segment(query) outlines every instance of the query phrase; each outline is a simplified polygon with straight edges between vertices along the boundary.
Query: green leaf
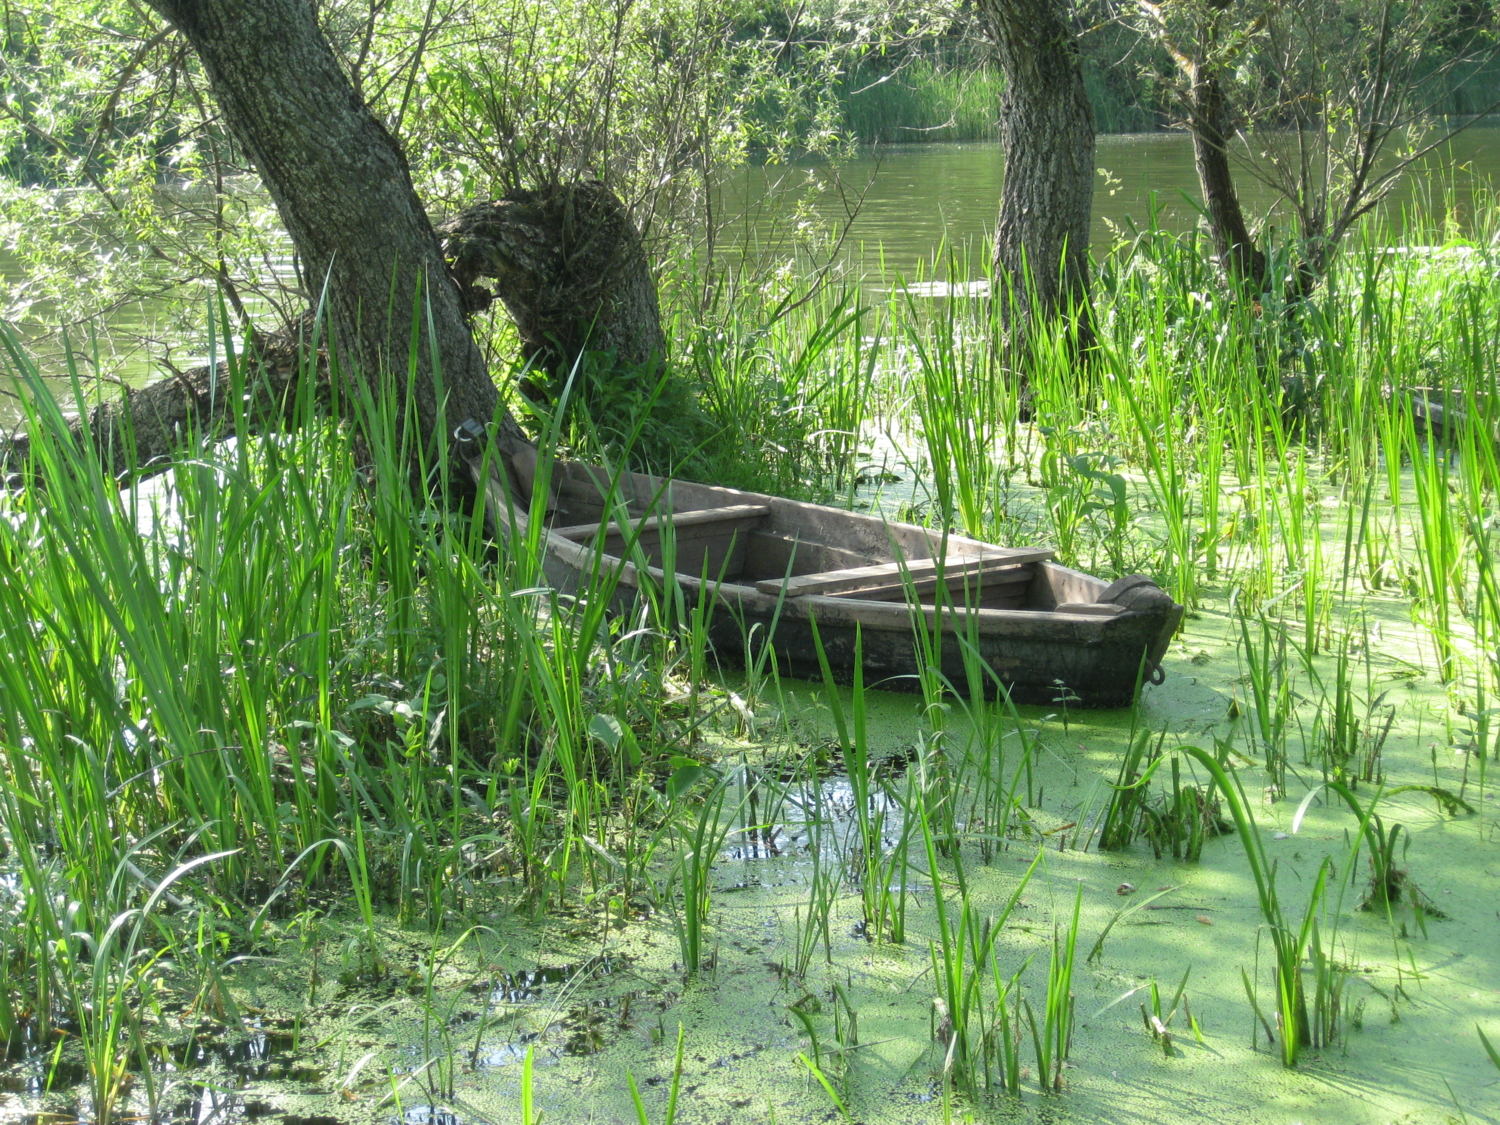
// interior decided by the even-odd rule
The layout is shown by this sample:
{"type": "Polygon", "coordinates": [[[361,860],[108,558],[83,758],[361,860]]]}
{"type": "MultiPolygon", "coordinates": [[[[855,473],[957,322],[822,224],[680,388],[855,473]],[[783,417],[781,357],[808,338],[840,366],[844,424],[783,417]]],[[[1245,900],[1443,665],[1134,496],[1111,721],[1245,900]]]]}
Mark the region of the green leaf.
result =
{"type": "Polygon", "coordinates": [[[588,727],[588,733],[605,745],[610,750],[617,750],[622,740],[624,732],[622,726],[615,717],[603,714],[596,714],[590,721],[588,727]]]}
{"type": "Polygon", "coordinates": [[[622,743],[627,757],[632,767],[637,769],[643,764],[643,753],[635,736],[629,727],[623,727],[622,732],[622,743]]]}
{"type": "Polygon", "coordinates": [[[1487,1037],[1480,1026],[1476,1023],[1476,1031],[1490,1059],[1497,1069],[1500,1069],[1500,1054],[1487,1037]]]}
{"type": "Polygon", "coordinates": [[[799,1052],[797,1058],[823,1087],[830,1097],[841,1114],[847,1120],[852,1118],[846,1105],[820,1067],[811,1060],[804,1054],[799,1052]]]}
{"type": "MultiPolygon", "coordinates": [[[[666,790],[668,797],[672,800],[677,800],[690,789],[706,772],[703,766],[696,763],[692,763],[678,767],[667,781],[666,790]]],[[[673,762],[680,760],[674,757],[673,762]]]]}
{"type": "Polygon", "coordinates": [[[639,744],[630,728],[622,724],[616,717],[604,714],[597,714],[589,721],[588,732],[611,751],[623,749],[632,768],[639,768],[644,760],[639,744]]]}

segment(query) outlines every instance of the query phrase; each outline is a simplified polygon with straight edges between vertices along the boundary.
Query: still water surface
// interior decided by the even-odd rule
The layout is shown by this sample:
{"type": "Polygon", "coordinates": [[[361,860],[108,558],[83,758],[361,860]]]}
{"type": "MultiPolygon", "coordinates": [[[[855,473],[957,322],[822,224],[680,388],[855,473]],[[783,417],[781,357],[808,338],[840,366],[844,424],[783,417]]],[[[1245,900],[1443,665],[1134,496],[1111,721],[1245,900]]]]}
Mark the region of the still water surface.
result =
{"type": "MultiPolygon", "coordinates": [[[[811,215],[825,226],[849,227],[840,255],[851,276],[874,288],[882,278],[948,277],[948,260],[959,260],[958,272],[974,279],[982,274],[986,241],[995,223],[1004,164],[997,142],[897,146],[871,152],[836,169],[823,165],[744,168],[725,179],[719,214],[742,216],[720,235],[720,248],[756,253],[760,260],[789,257],[793,243],[784,234],[809,216],[795,210],[800,198],[811,205],[811,215]],[[858,198],[855,217],[849,221],[849,204],[858,198]]],[[[1154,220],[1170,231],[1189,229],[1197,220],[1198,192],[1189,139],[1181,133],[1100,136],[1092,238],[1096,253],[1154,220]]],[[[1433,205],[1451,199],[1457,230],[1466,234],[1476,206],[1494,197],[1492,181],[1500,182],[1500,126],[1469,129],[1430,157],[1393,192],[1384,209],[1397,228],[1391,239],[1402,240],[1401,215],[1415,205],[1430,213],[1433,205]]],[[[117,311],[105,326],[122,350],[113,366],[114,375],[137,385],[160,374],[143,347],[130,348],[130,337],[159,340],[151,351],[161,353],[158,325],[166,318],[163,302],[141,302],[117,311]]],[[[1246,209],[1252,217],[1275,216],[1273,194],[1243,170],[1238,178],[1246,209]]],[[[48,334],[43,310],[34,322],[18,326],[38,344],[37,357],[47,373],[63,371],[60,355],[40,339],[48,334]]],[[[173,358],[181,368],[202,360],[191,353],[205,342],[184,341],[173,358]]],[[[20,282],[17,264],[0,250],[0,284],[20,282]]],[[[15,414],[9,403],[0,403],[0,417],[15,414]]]]}
{"type": "MultiPolygon", "coordinates": [[[[931,277],[933,257],[944,251],[970,251],[969,276],[978,276],[985,239],[993,232],[1003,177],[1003,159],[997,142],[893,146],[843,165],[836,174],[824,166],[742,169],[726,186],[727,211],[753,215],[732,232],[734,239],[774,241],[774,232],[786,223],[769,193],[771,185],[805,183],[812,191],[813,211],[826,222],[845,222],[845,202],[865,193],[844,248],[845,259],[859,274],[878,275],[884,269],[910,279],[920,267],[931,277]]],[[[1151,222],[1153,209],[1164,228],[1181,232],[1197,222],[1200,197],[1189,137],[1176,133],[1101,136],[1098,140],[1092,235],[1096,253],[1151,222]]],[[[1396,188],[1383,209],[1400,230],[1402,214],[1416,205],[1426,212],[1449,196],[1455,201],[1458,228],[1466,233],[1476,201],[1494,196],[1490,181],[1500,182],[1500,127],[1471,128],[1431,155],[1396,188]]],[[[1236,179],[1249,218],[1276,217],[1274,193],[1242,168],[1236,179]]]]}

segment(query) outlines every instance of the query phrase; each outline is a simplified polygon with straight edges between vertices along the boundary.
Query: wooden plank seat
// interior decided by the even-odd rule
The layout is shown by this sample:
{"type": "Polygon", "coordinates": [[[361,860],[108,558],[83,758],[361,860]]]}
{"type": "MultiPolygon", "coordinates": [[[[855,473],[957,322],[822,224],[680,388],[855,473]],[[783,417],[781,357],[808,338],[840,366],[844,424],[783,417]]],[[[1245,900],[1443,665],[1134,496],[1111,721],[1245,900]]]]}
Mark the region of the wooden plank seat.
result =
{"type": "MultiPolygon", "coordinates": [[[[967,600],[958,591],[966,589],[975,597],[982,591],[985,600],[1012,594],[1019,599],[1033,578],[1033,572],[1029,564],[1017,564],[1007,561],[965,568],[950,564],[944,571],[943,584],[959,602],[967,600]]],[[[909,592],[924,600],[936,591],[940,583],[934,570],[926,576],[905,581],[898,574],[879,585],[832,592],[824,596],[880,600],[905,597],[909,592]]]]}
{"type": "MultiPolygon", "coordinates": [[[[739,525],[755,522],[769,514],[770,506],[762,504],[739,504],[727,506],[693,510],[650,517],[638,523],[623,524],[619,521],[609,521],[606,537],[623,537],[635,530],[643,536],[660,534],[663,522],[670,524],[675,531],[710,526],[719,531],[718,525],[730,524],[739,525]]],[[[551,529],[554,534],[579,542],[585,542],[594,538],[605,524],[594,522],[551,529]]]]}
{"type": "Polygon", "coordinates": [[[908,578],[919,592],[936,589],[938,567],[942,561],[944,581],[978,578],[983,582],[997,572],[1016,570],[1019,581],[1021,566],[1054,558],[1054,551],[1044,548],[991,548],[972,555],[949,555],[945,561],[933,558],[849,568],[757,582],[756,589],[765,594],[779,594],[784,590],[787,598],[811,595],[879,598],[881,594],[905,589],[908,578]]]}

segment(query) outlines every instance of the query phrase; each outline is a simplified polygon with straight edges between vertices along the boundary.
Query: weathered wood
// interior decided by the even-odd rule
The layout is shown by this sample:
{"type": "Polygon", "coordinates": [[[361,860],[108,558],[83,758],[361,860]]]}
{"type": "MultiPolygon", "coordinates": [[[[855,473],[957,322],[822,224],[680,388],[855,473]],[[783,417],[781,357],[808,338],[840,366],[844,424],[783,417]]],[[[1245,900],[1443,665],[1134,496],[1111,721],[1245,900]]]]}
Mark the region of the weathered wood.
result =
{"type": "Polygon", "coordinates": [[[1054,562],[1039,563],[1027,603],[1036,608],[1050,610],[1063,603],[1090,603],[1098,600],[1107,586],[1100,579],[1054,562]]]}
{"type": "Polygon", "coordinates": [[[780,576],[798,573],[808,573],[869,564],[870,555],[825,543],[809,542],[796,535],[781,535],[768,532],[762,528],[751,531],[747,544],[746,568],[753,573],[780,576]]]}
{"type": "Polygon", "coordinates": [[[676,571],[717,580],[736,579],[743,571],[749,534],[770,512],[766,504],[737,504],[650,517],[631,523],[612,521],[608,523],[595,522],[552,529],[552,534],[577,542],[589,543],[599,539],[601,530],[603,548],[610,553],[622,553],[628,544],[653,566],[664,565],[665,551],[664,528],[671,527],[674,567],[676,571]]]}
{"type": "Polygon", "coordinates": [[[945,572],[941,584],[936,574],[904,581],[898,577],[878,585],[828,592],[828,596],[882,600],[893,597],[905,597],[909,592],[926,602],[926,595],[935,595],[940,585],[946,590],[950,601],[959,605],[986,605],[1000,601],[1014,601],[1018,604],[1024,600],[1024,592],[1018,589],[1029,584],[1034,576],[1030,564],[1010,565],[998,562],[992,566],[961,567],[953,566],[945,572]]]}
{"type": "MultiPolygon", "coordinates": [[[[826,595],[851,594],[868,589],[873,590],[902,584],[903,575],[914,580],[935,576],[939,563],[938,559],[929,558],[886,563],[813,574],[800,575],[784,580],[766,580],[755,583],[761,593],[776,594],[783,592],[790,598],[814,594],[826,595]]],[[[1055,554],[1052,550],[1041,548],[1019,549],[989,548],[980,555],[948,555],[945,561],[945,578],[954,580],[983,573],[988,570],[1051,559],[1055,554]]]]}
{"type": "MultiPolygon", "coordinates": [[[[676,573],[707,579],[710,584],[723,581],[737,581],[744,571],[747,531],[732,524],[713,524],[685,529],[673,542],[673,568],[676,573]]],[[[651,539],[638,545],[649,565],[660,568],[666,565],[666,552],[661,539],[651,539]]]]}
{"type": "MultiPolygon", "coordinates": [[[[1141,670],[1155,675],[1182,610],[1150,580],[1137,576],[1112,584],[1049,561],[1018,562],[1027,551],[1046,560],[1052,553],[1044,549],[1002,549],[934,530],[780,498],[635,474],[612,478],[586,466],[558,465],[560,522],[569,524],[572,510],[601,511],[628,505],[671,504],[675,512],[764,504],[763,526],[745,535],[757,548],[744,554],[744,573],[732,578],[733,561],[720,570],[712,562],[686,565],[680,554],[675,575],[664,574],[660,559],[623,558],[606,543],[581,543],[551,532],[545,537],[543,565],[548,581],[566,594],[587,591],[601,572],[610,575],[611,605],[621,613],[634,610],[639,589],[661,589],[670,581],[688,606],[708,605],[708,639],[721,660],[740,660],[770,644],[783,674],[821,679],[820,647],[836,675],[850,675],[858,645],[868,686],[915,689],[921,661],[912,629],[915,622],[939,636],[939,671],[958,691],[1007,692],[1018,702],[1049,704],[1064,696],[1084,707],[1125,706],[1133,699],[1141,670]],[[950,566],[984,567],[986,552],[994,552],[1007,580],[993,588],[995,606],[981,596],[979,607],[922,604],[822,593],[784,596],[785,571],[809,558],[853,556],[870,568],[900,569],[895,553],[935,570],[933,553],[948,550],[950,566]],[[977,685],[966,680],[975,655],[984,674],[977,685]],[[1010,572],[1019,570],[1032,572],[1012,581],[1010,572]],[[1077,607],[1055,613],[1059,602],[1077,607]],[[590,480],[600,486],[587,495],[590,480]]],[[[736,548],[740,532],[717,540],[713,549],[736,548]]],[[[987,574],[970,573],[983,595],[987,574]]]]}
{"type": "MultiPolygon", "coordinates": [[[[609,521],[607,535],[625,537],[631,534],[646,535],[660,534],[663,523],[668,523],[677,531],[702,525],[750,522],[756,521],[769,514],[770,508],[763,504],[739,504],[706,509],[693,510],[646,518],[639,523],[626,524],[616,521],[609,521]]],[[[593,539],[605,523],[593,522],[552,529],[552,534],[581,542],[593,539]]]]}
{"type": "MultiPolygon", "coordinates": [[[[228,361],[170,373],[166,378],[95,406],[69,420],[74,440],[88,439],[99,452],[101,461],[117,479],[140,479],[168,466],[190,435],[225,436],[235,432],[237,409],[252,432],[274,432],[290,423],[304,389],[322,403],[328,400],[326,352],[312,353],[312,318],[303,317],[284,330],[255,339],[246,354],[236,359],[237,375],[228,361]],[[236,404],[234,394],[237,378],[244,388],[243,400],[236,404]],[[314,386],[303,388],[302,380],[311,377],[314,386]]],[[[32,449],[31,437],[16,431],[0,444],[0,466],[20,485],[32,449]]]]}

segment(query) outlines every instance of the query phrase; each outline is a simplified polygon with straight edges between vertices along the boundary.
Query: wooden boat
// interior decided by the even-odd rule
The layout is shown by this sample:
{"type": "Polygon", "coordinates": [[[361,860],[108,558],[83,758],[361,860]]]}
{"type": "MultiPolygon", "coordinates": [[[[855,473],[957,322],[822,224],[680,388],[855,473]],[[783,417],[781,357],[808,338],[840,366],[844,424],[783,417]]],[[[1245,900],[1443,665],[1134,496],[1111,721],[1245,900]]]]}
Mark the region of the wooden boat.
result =
{"type": "MultiPolygon", "coordinates": [[[[708,636],[720,660],[741,661],[770,641],[782,673],[815,680],[821,678],[813,627],[835,674],[852,676],[858,632],[866,685],[886,689],[918,689],[918,624],[940,642],[942,672],[957,690],[969,692],[967,652],[983,660],[983,691],[995,695],[1002,684],[1016,702],[1094,707],[1129,706],[1141,681],[1161,682],[1161,660],[1184,611],[1150,579],[1134,575],[1111,584],[1054,562],[1049,549],[1001,548],[913,525],[809,503],[641,474],[621,473],[614,479],[598,467],[564,462],[553,465],[542,561],[547,582],[568,595],[589,589],[602,573],[619,576],[612,596],[618,609],[628,608],[646,583],[663,588],[668,560],[685,605],[709,605],[708,636]]],[[[511,462],[511,485],[530,489],[532,472],[511,462]]]]}

